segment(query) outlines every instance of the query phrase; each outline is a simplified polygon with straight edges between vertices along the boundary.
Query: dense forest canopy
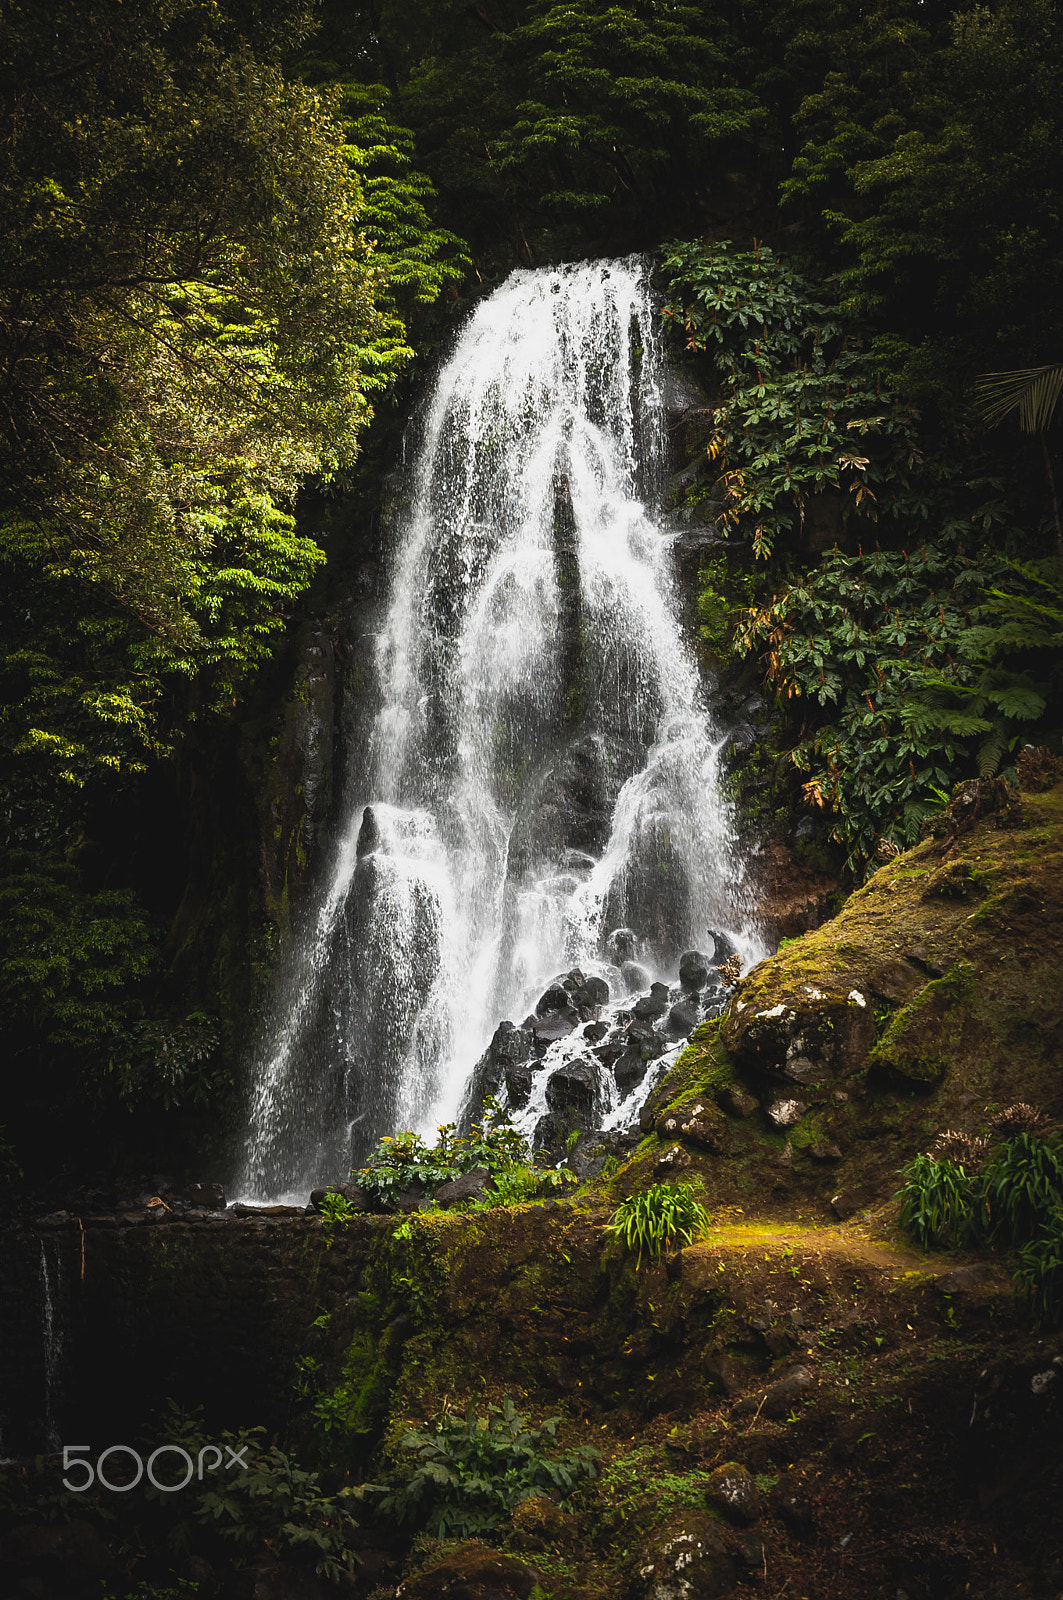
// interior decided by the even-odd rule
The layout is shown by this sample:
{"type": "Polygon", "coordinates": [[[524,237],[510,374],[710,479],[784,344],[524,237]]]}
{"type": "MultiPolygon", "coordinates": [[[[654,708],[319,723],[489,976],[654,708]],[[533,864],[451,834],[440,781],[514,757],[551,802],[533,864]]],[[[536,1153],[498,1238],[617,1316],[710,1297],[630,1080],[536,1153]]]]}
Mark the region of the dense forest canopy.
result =
{"type": "MultiPolygon", "coordinates": [[[[616,251],[659,250],[675,349],[704,387],[706,422],[676,509],[720,535],[702,565],[700,604],[707,647],[770,688],[777,704],[776,765],[747,786],[769,797],[755,825],[786,828],[804,806],[835,869],[857,877],[878,849],[906,844],[959,776],[1007,767],[1021,740],[1057,740],[1061,616],[1054,400],[1063,353],[1063,18],[1051,0],[952,6],[908,0],[723,0],[705,5],[595,0],[371,0],[370,4],[160,0],[54,2],[0,13],[4,140],[0,149],[0,564],[0,767],[5,1058],[24,1086],[10,1108],[17,1153],[40,1115],[37,1088],[77,1106],[177,1104],[216,1118],[233,1086],[239,986],[219,986],[217,950],[250,935],[216,924],[190,966],[187,885],[203,867],[199,802],[219,750],[248,725],[260,684],[325,562],[324,520],[301,514],[308,491],[373,497],[355,460],[366,436],[390,440],[388,387],[446,335],[448,317],[513,267],[616,251]],[[994,426],[977,381],[986,373],[1015,373],[994,426]],[[1046,403],[1020,414],[1021,394],[1040,381],[1046,403]],[[171,828],[166,872],[149,861],[171,828]]],[[[329,540],[333,567],[345,561],[338,521],[329,540]]]]}

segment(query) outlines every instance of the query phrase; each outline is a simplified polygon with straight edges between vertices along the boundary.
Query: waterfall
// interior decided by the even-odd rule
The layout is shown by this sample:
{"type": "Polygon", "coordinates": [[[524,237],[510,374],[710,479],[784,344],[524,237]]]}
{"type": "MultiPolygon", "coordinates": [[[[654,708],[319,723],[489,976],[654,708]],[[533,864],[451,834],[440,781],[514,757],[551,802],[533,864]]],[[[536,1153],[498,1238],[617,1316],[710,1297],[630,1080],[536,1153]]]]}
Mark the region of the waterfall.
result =
{"type": "Polygon", "coordinates": [[[43,1396],[43,1431],[45,1447],[50,1450],[57,1450],[61,1443],[57,1424],[56,1405],[60,1384],[60,1368],[63,1350],[63,1331],[60,1299],[61,1287],[61,1256],[57,1240],[55,1244],[54,1258],[50,1264],[45,1240],[40,1241],[39,1275],[43,1356],[44,1391],[43,1396]]]}
{"type": "Polygon", "coordinates": [[[471,314],[429,397],[412,460],[407,510],[395,537],[388,608],[375,642],[376,708],[327,885],[309,930],[291,954],[253,1074],[248,1142],[238,1186],[249,1197],[304,1196],[313,1183],[335,1180],[384,1133],[410,1127],[425,1132],[456,1114],[471,1069],[501,1018],[523,1016],[545,983],[568,966],[617,980],[615,932],[651,978],[674,970],[679,953],[717,927],[738,928],[729,816],[718,787],[719,735],[712,729],[680,623],[667,535],[655,510],[665,453],[664,368],[646,262],[634,259],[515,273],[471,314]]]}

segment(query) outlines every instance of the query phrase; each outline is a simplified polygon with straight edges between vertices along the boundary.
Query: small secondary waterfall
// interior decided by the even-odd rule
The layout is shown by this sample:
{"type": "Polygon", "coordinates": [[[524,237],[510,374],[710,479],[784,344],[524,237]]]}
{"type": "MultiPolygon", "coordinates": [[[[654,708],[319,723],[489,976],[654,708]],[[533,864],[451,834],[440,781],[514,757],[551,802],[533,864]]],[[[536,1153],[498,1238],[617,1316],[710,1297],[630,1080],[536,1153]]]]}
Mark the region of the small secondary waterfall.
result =
{"type": "Polygon", "coordinates": [[[501,1018],[522,1016],[546,982],[567,966],[617,978],[615,929],[650,978],[674,969],[679,953],[718,927],[737,928],[730,822],[717,785],[718,736],[711,727],[679,623],[666,535],[653,511],[664,450],[663,366],[646,263],[635,259],[515,273],[472,313],[430,396],[411,473],[409,508],[395,540],[389,606],[375,646],[378,703],[361,770],[351,780],[349,820],[312,926],[292,954],[254,1074],[249,1135],[239,1187],[249,1198],[303,1197],[313,1184],[336,1179],[386,1131],[428,1129],[456,1114],[470,1071],[501,1018]]]}
{"type": "Polygon", "coordinates": [[[57,1403],[63,1347],[62,1309],[60,1304],[61,1282],[61,1256],[57,1241],[52,1252],[48,1250],[46,1243],[42,1238],[40,1245],[39,1279],[40,1287],[44,1382],[42,1422],[45,1448],[52,1450],[58,1449],[61,1443],[57,1421],[57,1403]]]}

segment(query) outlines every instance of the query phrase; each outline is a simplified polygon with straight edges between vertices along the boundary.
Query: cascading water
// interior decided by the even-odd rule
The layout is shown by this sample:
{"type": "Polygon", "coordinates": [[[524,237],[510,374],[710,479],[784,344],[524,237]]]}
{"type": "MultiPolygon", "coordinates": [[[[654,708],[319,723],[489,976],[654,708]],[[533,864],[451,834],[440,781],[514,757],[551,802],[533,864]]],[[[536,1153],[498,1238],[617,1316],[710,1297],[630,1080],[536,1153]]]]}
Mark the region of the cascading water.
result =
{"type": "Polygon", "coordinates": [[[43,1238],[40,1243],[39,1276],[42,1330],[44,1391],[43,1396],[43,1432],[45,1447],[52,1450],[59,1448],[60,1440],[56,1416],[63,1346],[63,1331],[60,1301],[61,1281],[61,1258],[57,1243],[50,1253],[43,1238]]]}
{"type": "Polygon", "coordinates": [[[413,470],[409,512],[396,538],[389,607],[375,647],[379,704],[329,884],[309,934],[294,954],[254,1076],[249,1139],[239,1187],[252,1199],[298,1194],[339,1175],[385,1131],[431,1128],[456,1114],[471,1069],[500,1018],[523,1014],[545,983],[566,966],[618,978],[606,940],[619,927],[650,977],[674,967],[679,951],[738,921],[728,815],[716,785],[717,749],[679,624],[666,536],[650,510],[664,451],[663,368],[645,262],[633,259],[514,274],[471,315],[430,399],[413,470]]]}

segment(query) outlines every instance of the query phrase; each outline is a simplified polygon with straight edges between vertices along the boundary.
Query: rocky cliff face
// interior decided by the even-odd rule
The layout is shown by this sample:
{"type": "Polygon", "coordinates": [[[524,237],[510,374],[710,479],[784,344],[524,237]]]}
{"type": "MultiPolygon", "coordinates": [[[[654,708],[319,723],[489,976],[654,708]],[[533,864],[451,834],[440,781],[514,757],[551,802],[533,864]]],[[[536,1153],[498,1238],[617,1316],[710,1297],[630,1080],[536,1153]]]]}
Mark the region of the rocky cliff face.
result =
{"type": "MultiPolygon", "coordinates": [[[[82,1402],[80,1421],[133,1429],[163,1393],[208,1400],[211,1426],[266,1416],[337,1484],[351,1486],[400,1460],[407,1430],[511,1398],[532,1426],[557,1416],[557,1449],[595,1444],[601,1476],[574,1495],[528,1499],[479,1536],[420,1539],[367,1514],[357,1535],[365,1560],[346,1591],[379,1600],[481,1600],[533,1594],[558,1600],[697,1600],[753,1593],[937,1600],[1058,1595],[1063,1584],[1058,1437],[1063,1351],[1058,1328],[1033,1326],[1004,1257],[917,1253],[897,1237],[896,1169],[946,1127],[975,1137],[999,1106],[1019,1099],[1039,1105],[1050,1122],[1063,1112],[1059,962],[1062,785],[1039,791],[963,786],[931,839],[885,865],[830,923],[793,941],[742,979],[724,1016],[706,1025],[645,1111],[645,1139],[628,1163],[564,1203],[355,1219],[331,1232],[320,1218],[250,1212],[193,1226],[127,1217],[61,1223],[71,1324],[67,1373],[102,1374],[123,1400],[116,1412],[99,1389],[82,1402]],[[612,1201],[676,1175],[695,1185],[710,1208],[709,1228],[688,1247],[639,1266],[607,1229],[612,1201]]],[[[186,1572],[219,1594],[324,1596],[296,1553],[253,1556],[237,1575],[216,1541],[196,1533],[186,1572]]],[[[0,1547],[2,1573],[40,1595],[83,1593],[50,1545],[47,1564],[25,1529],[0,1547]]],[[[120,1536],[103,1524],[102,1570],[117,1571],[120,1536]]],[[[23,1228],[7,1252],[35,1264],[41,1246],[23,1228]]]]}
{"type": "Polygon", "coordinates": [[[962,784],[933,836],[881,867],[830,922],[789,942],[742,979],[719,1023],[707,1025],[643,1112],[643,1125],[659,1137],[639,1155],[638,1177],[665,1157],[661,1139],[679,1147],[673,1161],[701,1173],[713,1199],[783,1206],[809,1203],[825,1216],[884,1201],[896,1186],[896,1169],[942,1130],[976,1133],[993,1109],[1017,1100],[1033,1103],[1055,1118],[1063,1114],[1063,976],[1063,788],[1019,792],[1000,782],[962,784]]]}

